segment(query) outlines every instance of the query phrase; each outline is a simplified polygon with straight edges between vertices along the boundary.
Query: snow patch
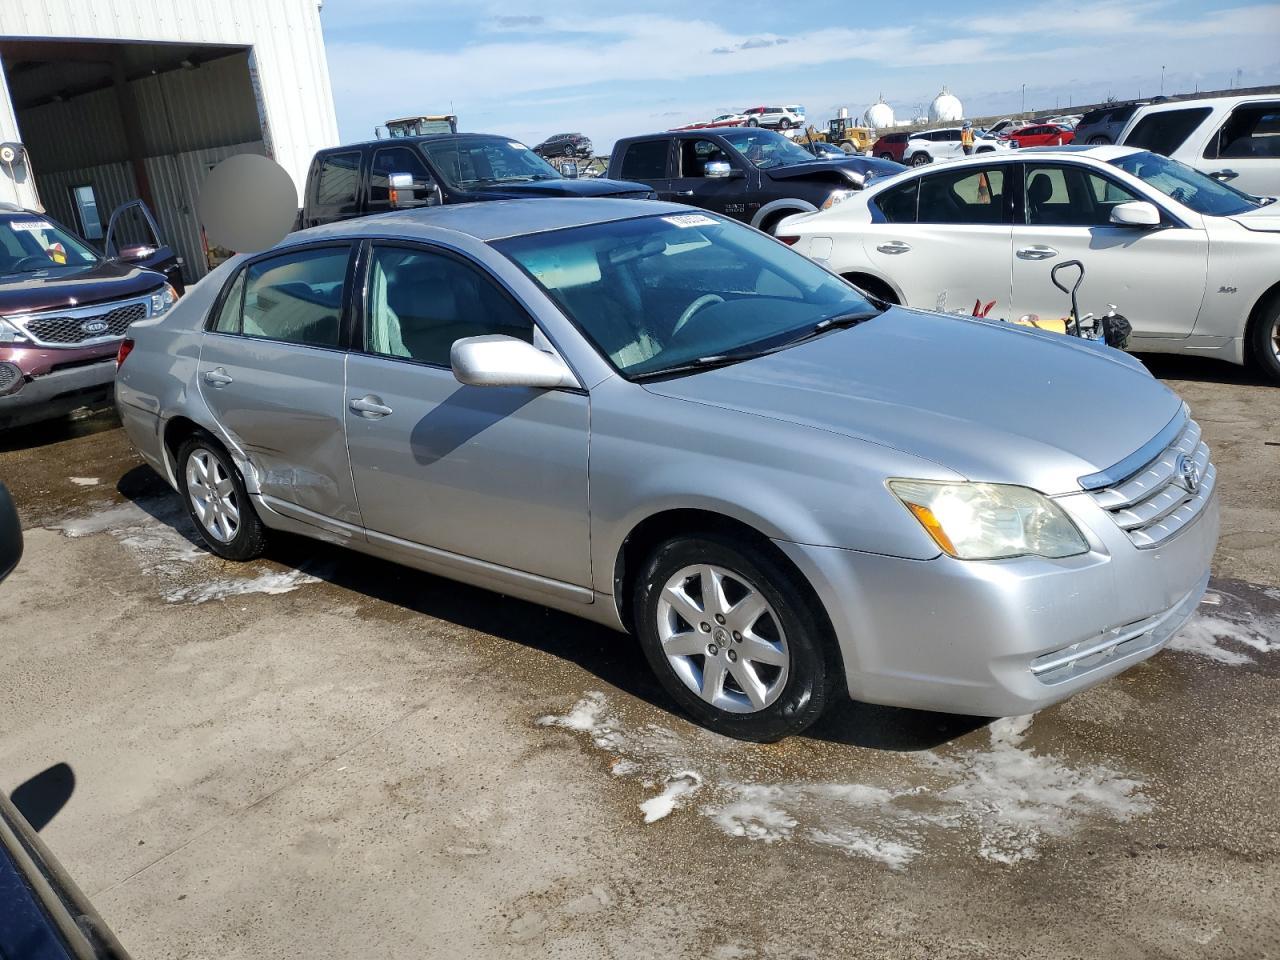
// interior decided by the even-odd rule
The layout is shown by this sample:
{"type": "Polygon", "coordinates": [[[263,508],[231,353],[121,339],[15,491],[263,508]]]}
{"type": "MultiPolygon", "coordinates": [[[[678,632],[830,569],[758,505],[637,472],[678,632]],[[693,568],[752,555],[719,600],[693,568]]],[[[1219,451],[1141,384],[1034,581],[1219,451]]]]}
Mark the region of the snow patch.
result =
{"type": "Polygon", "coordinates": [[[198,605],[214,600],[256,593],[274,595],[287,593],[307,584],[319,582],[319,578],[299,570],[295,569],[282,572],[267,572],[248,580],[231,579],[210,581],[206,583],[175,588],[164,595],[168,603],[185,602],[198,605]]]}
{"type": "MultiPolygon", "coordinates": [[[[1255,654],[1267,654],[1280,651],[1280,619],[1259,615],[1250,610],[1249,605],[1237,597],[1221,592],[1222,604],[1211,613],[1196,613],[1169,642],[1170,649],[1200,656],[1228,666],[1239,666],[1256,663],[1255,654]]],[[[1272,595],[1270,589],[1263,592],[1272,595]]]]}
{"type": "Polygon", "coordinates": [[[630,728],[611,711],[604,693],[590,692],[564,714],[544,716],[536,722],[588,735],[596,746],[614,755],[613,776],[635,778],[649,788],[662,784],[660,792],[639,804],[649,825],[679,810],[695,792],[700,796],[696,812],[728,836],[767,843],[805,843],[828,847],[899,871],[927,852],[930,839],[958,838],[980,856],[996,863],[1013,864],[1036,859],[1045,840],[1067,836],[1093,819],[1127,820],[1151,810],[1141,781],[1097,765],[1074,767],[1053,754],[1038,753],[1027,743],[1032,717],[1001,718],[988,727],[989,745],[916,753],[916,773],[897,783],[770,781],[761,778],[760,757],[751,747],[699,729],[683,734],[657,724],[630,728]]]}

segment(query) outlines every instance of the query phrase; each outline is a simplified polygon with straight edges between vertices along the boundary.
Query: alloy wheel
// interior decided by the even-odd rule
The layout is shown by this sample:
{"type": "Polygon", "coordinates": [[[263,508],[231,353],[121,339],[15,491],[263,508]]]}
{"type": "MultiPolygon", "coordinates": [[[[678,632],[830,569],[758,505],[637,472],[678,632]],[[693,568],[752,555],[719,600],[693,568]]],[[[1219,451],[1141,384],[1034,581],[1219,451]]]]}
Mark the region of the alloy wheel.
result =
{"type": "Polygon", "coordinates": [[[193,511],[206,533],[222,543],[229,543],[234,540],[240,528],[240,508],[237,492],[228,470],[221,460],[207,449],[198,446],[188,457],[185,474],[187,491],[193,511]]]}
{"type": "Polygon", "coordinates": [[[787,684],[790,661],[787,641],[778,616],[760,590],[732,570],[709,564],[697,564],[680,569],[665,584],[657,602],[657,634],[670,667],[685,686],[710,705],[730,713],[755,713],[776,702],[787,684]]]}
{"type": "Polygon", "coordinates": [[[1270,342],[1272,351],[1278,361],[1280,361],[1280,314],[1277,314],[1272,323],[1270,342]]]}

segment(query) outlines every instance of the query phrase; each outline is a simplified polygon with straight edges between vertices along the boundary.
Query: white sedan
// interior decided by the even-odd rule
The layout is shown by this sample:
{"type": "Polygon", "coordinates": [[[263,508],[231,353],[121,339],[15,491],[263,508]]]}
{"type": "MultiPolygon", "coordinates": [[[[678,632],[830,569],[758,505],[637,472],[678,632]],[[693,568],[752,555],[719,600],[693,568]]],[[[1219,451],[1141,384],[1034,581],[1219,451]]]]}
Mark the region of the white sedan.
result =
{"type": "Polygon", "coordinates": [[[995,302],[989,316],[1059,318],[1069,313],[1069,300],[1049,280],[1054,265],[1077,258],[1088,270],[1079,297],[1081,311],[1102,315],[1114,303],[1133,325],[1132,350],[1214,356],[1240,365],[1252,357],[1272,381],[1280,384],[1280,204],[1241,193],[1182,164],[1155,153],[1110,145],[1036,148],[957,160],[944,166],[915,170],[875,183],[828,210],[782,221],[777,237],[882,299],[915,307],[969,313],[976,302],[995,302]]]}

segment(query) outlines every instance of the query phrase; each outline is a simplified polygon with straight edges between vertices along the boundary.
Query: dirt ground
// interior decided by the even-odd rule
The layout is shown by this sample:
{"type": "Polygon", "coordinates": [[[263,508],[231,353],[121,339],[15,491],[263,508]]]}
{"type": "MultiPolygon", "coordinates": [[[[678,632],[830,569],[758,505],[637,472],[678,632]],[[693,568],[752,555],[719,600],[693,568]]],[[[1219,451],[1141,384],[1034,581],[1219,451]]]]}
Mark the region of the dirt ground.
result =
{"type": "MultiPolygon", "coordinates": [[[[773,746],[742,745],[701,731],[676,714],[629,639],[549,611],[321,545],[283,538],[262,562],[229,565],[201,550],[175,496],[133,454],[111,414],[0,437],[0,476],[14,491],[28,535],[25,561],[0,590],[0,789],[75,778],[70,801],[41,832],[136,958],[396,957],[1001,958],[1280,957],[1280,482],[1280,393],[1225,365],[1164,359],[1151,366],[1191,402],[1219,464],[1224,530],[1213,574],[1222,605],[1205,607],[1166,651],[1115,679],[1035,717],[985,721],[845,703],[808,734],[773,746]]],[[[46,819],[37,788],[17,792],[32,820],[46,819]]]]}

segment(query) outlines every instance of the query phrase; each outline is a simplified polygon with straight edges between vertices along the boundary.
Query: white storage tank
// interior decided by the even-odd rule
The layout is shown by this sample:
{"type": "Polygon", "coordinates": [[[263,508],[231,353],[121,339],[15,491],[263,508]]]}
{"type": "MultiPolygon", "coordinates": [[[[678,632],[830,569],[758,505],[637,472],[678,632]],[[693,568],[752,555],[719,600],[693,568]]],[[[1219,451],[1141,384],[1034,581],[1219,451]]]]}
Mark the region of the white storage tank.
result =
{"type": "Polygon", "coordinates": [[[895,121],[894,112],[881,96],[876,103],[868,107],[864,115],[864,119],[867,125],[874,129],[892,127],[895,121]]]}
{"type": "Polygon", "coordinates": [[[933,101],[929,109],[929,121],[934,124],[959,122],[964,117],[962,103],[944,86],[941,91],[933,101]]]}

